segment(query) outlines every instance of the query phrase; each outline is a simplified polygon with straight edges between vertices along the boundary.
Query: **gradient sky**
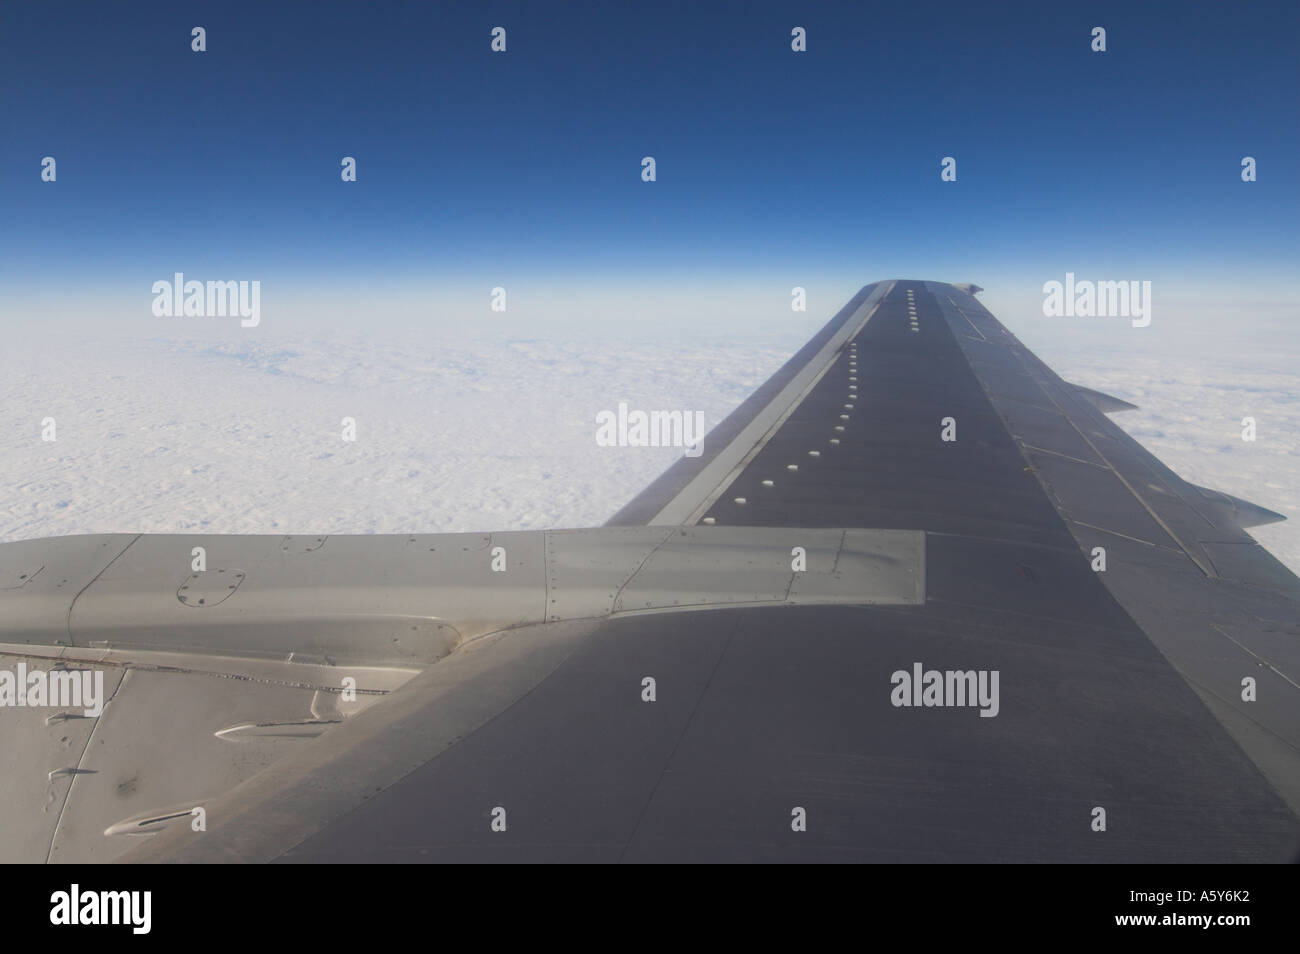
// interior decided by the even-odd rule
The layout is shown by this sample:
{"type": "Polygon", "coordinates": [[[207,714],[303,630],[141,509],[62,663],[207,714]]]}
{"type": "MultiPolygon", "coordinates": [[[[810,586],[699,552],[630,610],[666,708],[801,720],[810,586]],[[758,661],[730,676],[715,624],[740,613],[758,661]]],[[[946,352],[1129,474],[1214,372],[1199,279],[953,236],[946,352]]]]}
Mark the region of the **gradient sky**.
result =
{"type": "MultiPolygon", "coordinates": [[[[188,278],[261,279],[265,304],[347,294],[382,305],[457,286],[476,296],[480,286],[656,289],[672,282],[766,290],[787,302],[791,284],[820,282],[848,294],[865,282],[896,276],[978,281],[1031,292],[1068,270],[1100,278],[1185,280],[1219,286],[1252,282],[1295,299],[1300,167],[1297,97],[1300,4],[1184,4],[534,3],[415,2],[331,4],[44,3],[7,6],[0,27],[0,297],[16,310],[86,300],[147,313],[151,282],[183,270],[188,278]],[[356,156],[359,182],[340,182],[342,156],[356,156]],[[940,182],[941,157],[957,157],[958,182],[940,182]],[[790,52],[790,29],[808,29],[808,53],[790,52]],[[207,53],[190,52],[190,28],[207,28],[207,53]],[[1240,181],[1242,156],[1257,158],[1259,182],[1240,181]],[[640,181],[640,158],[656,157],[658,182],[640,181]],[[491,53],[489,31],[507,28],[508,52],[491,53]],[[40,181],[40,159],[57,158],[58,182],[40,181]],[[1090,29],[1107,28],[1107,53],[1090,51],[1090,29]]],[[[817,302],[818,325],[844,301],[817,302]]]]}

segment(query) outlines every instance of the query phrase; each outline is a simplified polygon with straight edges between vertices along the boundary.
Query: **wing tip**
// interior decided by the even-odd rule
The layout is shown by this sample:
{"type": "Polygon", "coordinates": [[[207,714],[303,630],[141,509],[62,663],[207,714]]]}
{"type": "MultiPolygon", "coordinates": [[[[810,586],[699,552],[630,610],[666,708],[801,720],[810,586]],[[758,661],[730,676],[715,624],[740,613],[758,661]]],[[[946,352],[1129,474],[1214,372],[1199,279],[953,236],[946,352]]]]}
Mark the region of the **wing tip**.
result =
{"type": "Polygon", "coordinates": [[[1071,384],[1072,387],[1097,408],[1106,413],[1113,413],[1138,409],[1138,406],[1109,394],[1077,384],[1071,384]]]}

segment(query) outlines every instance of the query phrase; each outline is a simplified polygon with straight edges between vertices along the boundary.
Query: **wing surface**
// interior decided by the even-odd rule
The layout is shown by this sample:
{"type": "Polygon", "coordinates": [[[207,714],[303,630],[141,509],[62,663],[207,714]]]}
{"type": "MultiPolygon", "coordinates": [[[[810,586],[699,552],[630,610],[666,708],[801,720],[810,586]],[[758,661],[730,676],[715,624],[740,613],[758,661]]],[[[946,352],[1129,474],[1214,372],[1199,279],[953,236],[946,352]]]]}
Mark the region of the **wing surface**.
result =
{"type": "Polygon", "coordinates": [[[275,547],[270,538],[207,538],[226,572],[245,574],[218,605],[197,607],[220,588],[176,570],[172,550],[188,554],[190,539],[74,538],[0,547],[0,618],[11,653],[55,655],[80,664],[99,651],[147,692],[132,721],[107,713],[69,743],[81,753],[52,799],[89,806],[46,826],[92,832],[107,817],[140,821],[140,812],[109,811],[130,756],[96,761],[95,734],[143,732],[167,704],[189,731],[261,755],[153,798],[163,809],[203,802],[207,830],[143,819],[158,830],[110,853],[89,836],[66,840],[83,852],[135,861],[1289,861],[1300,839],[1300,582],[1243,531],[1275,514],[1183,481],[1106,418],[1127,402],[1062,381],[976,301],[977,286],[901,280],[867,285],[802,351],[706,437],[702,455],[681,460],[597,530],[337,539],[275,547]],[[240,704],[158,687],[166,677],[277,687],[240,704]],[[349,666],[368,675],[371,704],[343,712],[331,697],[349,666]],[[507,573],[488,568],[495,547],[505,549],[507,573]]]}

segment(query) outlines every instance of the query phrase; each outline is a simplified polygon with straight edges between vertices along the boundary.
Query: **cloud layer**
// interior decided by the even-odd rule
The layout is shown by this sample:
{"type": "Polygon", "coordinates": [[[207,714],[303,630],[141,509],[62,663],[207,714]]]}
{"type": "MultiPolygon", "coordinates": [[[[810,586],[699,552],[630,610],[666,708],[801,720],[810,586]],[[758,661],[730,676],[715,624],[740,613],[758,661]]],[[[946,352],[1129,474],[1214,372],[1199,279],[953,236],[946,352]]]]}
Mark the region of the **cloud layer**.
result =
{"type": "MultiPolygon", "coordinates": [[[[364,341],[354,335],[214,336],[207,338],[29,340],[0,359],[6,413],[0,434],[4,495],[0,497],[0,538],[4,540],[107,531],[246,533],[367,533],[529,529],[600,524],[674,461],[681,449],[600,447],[595,442],[596,414],[626,400],[632,407],[704,411],[706,428],[718,423],[806,340],[802,329],[760,335],[631,340],[626,336],[529,339],[510,333],[431,337],[401,331],[364,341]],[[55,418],[58,441],[40,441],[41,420],[55,418]],[[357,441],[341,440],[343,418],[356,419],[357,441]]],[[[1294,357],[1277,352],[1226,359],[1080,346],[1040,347],[1039,354],[1068,380],[1109,392],[1141,406],[1114,419],[1186,480],[1241,496],[1294,518],[1300,511],[1300,402],[1294,390],[1294,357]],[[1257,418],[1258,441],[1242,442],[1240,422],[1245,414],[1257,418]]],[[[1252,531],[1282,561],[1300,572],[1300,536],[1293,521],[1252,531]]]]}

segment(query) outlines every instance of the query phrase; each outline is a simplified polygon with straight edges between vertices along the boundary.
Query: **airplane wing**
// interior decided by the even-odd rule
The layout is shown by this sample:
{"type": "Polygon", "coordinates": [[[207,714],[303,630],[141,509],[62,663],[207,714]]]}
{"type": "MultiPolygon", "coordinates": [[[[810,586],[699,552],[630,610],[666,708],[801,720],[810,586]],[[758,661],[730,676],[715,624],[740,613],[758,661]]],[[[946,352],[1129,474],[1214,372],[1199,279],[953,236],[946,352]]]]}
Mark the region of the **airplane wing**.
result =
{"type": "Polygon", "coordinates": [[[67,705],[0,709],[19,768],[0,780],[5,860],[240,861],[1291,861],[1300,842],[1300,582],[1243,530],[1278,515],[1182,480],[1105,417],[1131,404],[1062,381],[976,301],[977,286],[900,280],[867,285],[799,353],[707,436],[700,456],[684,457],[600,528],[538,532],[338,537],[108,535],[0,545],[0,668],[42,670],[51,697],[57,674],[106,673],[102,712],[67,705]]]}

